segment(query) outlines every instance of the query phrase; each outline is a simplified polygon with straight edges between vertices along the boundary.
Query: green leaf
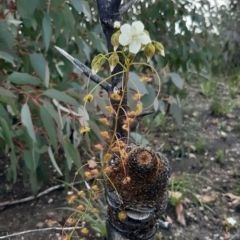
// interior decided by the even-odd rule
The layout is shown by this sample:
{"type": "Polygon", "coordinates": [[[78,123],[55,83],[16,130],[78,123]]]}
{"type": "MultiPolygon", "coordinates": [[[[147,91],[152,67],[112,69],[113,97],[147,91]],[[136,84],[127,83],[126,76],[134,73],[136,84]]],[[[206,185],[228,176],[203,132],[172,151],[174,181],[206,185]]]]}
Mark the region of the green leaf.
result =
{"type": "Polygon", "coordinates": [[[136,132],[130,132],[130,137],[133,139],[134,143],[140,144],[144,146],[148,145],[148,143],[149,143],[147,139],[145,138],[140,134],[136,132]]]}
{"type": "Polygon", "coordinates": [[[63,126],[62,122],[58,113],[55,109],[53,105],[49,102],[48,101],[44,101],[44,106],[52,117],[53,117],[58,126],[59,129],[62,129],[63,127],[63,126]]]}
{"type": "Polygon", "coordinates": [[[64,149],[66,156],[68,159],[68,164],[73,161],[77,167],[77,168],[81,168],[82,164],[78,150],[73,146],[69,140],[65,139],[65,140],[63,144],[64,149]]]}
{"type": "Polygon", "coordinates": [[[141,99],[141,100],[143,104],[143,108],[147,108],[154,103],[156,95],[155,91],[153,87],[154,86],[149,85],[144,86],[146,87],[148,94],[145,94],[141,99]]]}
{"type": "Polygon", "coordinates": [[[30,0],[32,1],[26,0],[18,0],[16,1],[17,5],[17,9],[20,14],[21,17],[24,18],[30,18],[33,14],[37,6],[37,4],[38,0],[30,0]]]}
{"type": "Polygon", "coordinates": [[[21,110],[21,120],[24,125],[27,129],[28,133],[34,142],[36,143],[36,138],[34,130],[30,112],[29,107],[26,102],[26,104],[24,104],[21,110]]]}
{"type": "Polygon", "coordinates": [[[3,59],[8,62],[12,64],[13,67],[16,67],[16,64],[14,62],[14,57],[8,53],[3,51],[0,51],[0,58],[3,59]]]}
{"type": "Polygon", "coordinates": [[[24,150],[23,152],[23,156],[24,162],[29,170],[29,171],[34,172],[34,168],[35,170],[34,166],[32,152],[29,150],[24,150]]]}
{"type": "Polygon", "coordinates": [[[9,112],[8,111],[12,108],[8,105],[5,110],[5,106],[4,105],[0,103],[0,115],[6,122],[6,124],[7,122],[10,126],[12,122],[12,116],[9,116],[9,112]]]}
{"type": "Polygon", "coordinates": [[[184,88],[183,87],[184,82],[180,76],[177,74],[175,73],[171,73],[169,74],[172,80],[176,87],[178,87],[180,89],[184,88]]]}
{"type": "Polygon", "coordinates": [[[12,147],[10,155],[11,166],[10,167],[12,171],[13,177],[13,182],[16,183],[17,175],[17,163],[18,163],[16,155],[14,150],[12,147]]]}
{"type": "Polygon", "coordinates": [[[170,112],[173,116],[179,126],[183,125],[182,124],[182,112],[180,106],[176,103],[172,103],[170,106],[170,112]]]}
{"type": "Polygon", "coordinates": [[[13,92],[4,88],[0,86],[0,95],[3,96],[7,97],[16,98],[17,97],[16,94],[15,96],[13,92]]]}
{"type": "Polygon", "coordinates": [[[40,78],[44,81],[44,85],[48,88],[49,84],[49,80],[50,76],[49,70],[47,62],[43,56],[42,54],[30,54],[30,61],[33,68],[40,78]]]}
{"type": "Polygon", "coordinates": [[[48,150],[49,156],[55,169],[59,174],[59,175],[63,176],[63,175],[60,169],[57,164],[52,151],[51,147],[49,145],[48,150]]]}
{"type": "Polygon", "coordinates": [[[3,42],[11,49],[13,47],[14,43],[14,36],[12,32],[10,31],[7,23],[6,20],[0,20],[0,43],[1,41],[3,42]]]}
{"type": "Polygon", "coordinates": [[[137,74],[133,72],[129,72],[129,75],[128,88],[137,92],[139,92],[143,95],[148,94],[148,92],[144,83],[140,81],[140,77],[137,74]]]}
{"type": "Polygon", "coordinates": [[[31,190],[34,196],[36,196],[38,191],[39,186],[36,172],[31,172],[29,176],[30,186],[31,184],[31,190]]]}
{"type": "Polygon", "coordinates": [[[12,83],[17,84],[27,84],[36,85],[40,85],[41,83],[40,79],[30,75],[26,73],[14,72],[12,74],[8,76],[8,80],[12,83]]]}
{"type": "Polygon", "coordinates": [[[47,51],[49,47],[51,39],[52,30],[51,25],[51,21],[49,13],[46,13],[43,19],[42,24],[43,34],[44,42],[46,50],[47,51]]]}
{"type": "Polygon", "coordinates": [[[73,98],[66,94],[55,89],[49,89],[47,90],[43,93],[43,94],[53,99],[55,99],[71,105],[79,107],[79,103],[73,98]]]}
{"type": "Polygon", "coordinates": [[[55,125],[52,116],[51,116],[46,108],[42,106],[40,106],[40,115],[43,122],[44,127],[50,139],[50,142],[53,146],[56,152],[58,151],[57,140],[56,131],[55,129],[55,125]]]}
{"type": "Polygon", "coordinates": [[[83,8],[82,4],[80,0],[70,0],[71,3],[76,10],[77,11],[81,13],[82,11],[83,13],[83,8]]]}
{"type": "Polygon", "coordinates": [[[82,3],[82,10],[85,15],[90,21],[91,23],[92,20],[90,7],[88,2],[86,1],[81,1],[82,3]]]}
{"type": "Polygon", "coordinates": [[[0,118],[0,123],[2,130],[2,132],[4,139],[10,148],[14,148],[13,142],[12,139],[10,130],[8,125],[6,121],[4,120],[6,119],[0,118]]]}

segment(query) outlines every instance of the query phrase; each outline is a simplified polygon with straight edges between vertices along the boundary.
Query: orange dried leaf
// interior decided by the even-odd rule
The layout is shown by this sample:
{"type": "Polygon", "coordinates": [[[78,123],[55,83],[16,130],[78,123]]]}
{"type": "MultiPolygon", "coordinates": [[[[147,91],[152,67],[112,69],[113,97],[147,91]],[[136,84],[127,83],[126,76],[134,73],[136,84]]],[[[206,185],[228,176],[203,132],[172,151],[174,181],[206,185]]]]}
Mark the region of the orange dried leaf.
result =
{"type": "Polygon", "coordinates": [[[122,129],[124,129],[122,130],[129,131],[129,125],[125,124],[122,126],[122,129]]]}
{"type": "Polygon", "coordinates": [[[133,118],[136,117],[137,113],[135,111],[131,111],[127,113],[127,115],[129,118],[133,118]]]}
{"type": "Polygon", "coordinates": [[[177,204],[175,208],[176,213],[178,222],[182,225],[185,226],[186,224],[185,218],[184,215],[184,211],[182,203],[181,202],[177,204]]]}
{"type": "Polygon", "coordinates": [[[107,131],[104,131],[100,132],[101,135],[107,139],[111,138],[110,137],[108,132],[107,131]]]}
{"type": "Polygon", "coordinates": [[[112,154],[107,153],[107,154],[104,155],[104,161],[108,161],[109,160],[112,158],[112,154]]]}
{"type": "Polygon", "coordinates": [[[125,184],[129,183],[131,180],[131,178],[129,177],[127,177],[123,179],[122,183],[125,184]]]}
{"type": "Polygon", "coordinates": [[[202,203],[208,203],[214,201],[215,201],[216,196],[215,198],[215,196],[203,195],[204,196],[200,196],[199,199],[202,203]]]}
{"type": "Polygon", "coordinates": [[[68,204],[71,204],[75,201],[76,197],[75,195],[70,195],[72,196],[69,196],[67,200],[68,204]]]}
{"type": "Polygon", "coordinates": [[[91,187],[93,191],[99,191],[99,187],[96,185],[94,185],[91,187]]]}
{"type": "Polygon", "coordinates": [[[110,123],[108,119],[106,118],[99,118],[99,121],[108,126],[110,125],[110,123]]]}
{"type": "Polygon", "coordinates": [[[91,174],[96,176],[96,175],[100,174],[99,173],[98,169],[93,169],[92,171],[91,169],[91,174]]]}
{"type": "Polygon", "coordinates": [[[101,144],[98,144],[94,145],[94,149],[95,147],[96,149],[102,151],[100,150],[104,150],[103,146],[101,144]]]}
{"type": "Polygon", "coordinates": [[[103,169],[103,173],[104,172],[107,174],[111,173],[113,171],[111,167],[107,167],[103,169]]]}
{"type": "Polygon", "coordinates": [[[124,121],[125,124],[130,124],[135,120],[132,118],[126,118],[124,121]]]}
{"type": "Polygon", "coordinates": [[[137,93],[135,95],[134,93],[133,100],[139,101],[141,99],[142,95],[143,94],[137,93]]]}
{"type": "Polygon", "coordinates": [[[85,177],[90,178],[91,176],[91,172],[87,171],[84,173],[85,177]]]}
{"type": "Polygon", "coordinates": [[[69,225],[75,225],[76,221],[76,219],[75,218],[71,218],[71,217],[67,219],[66,223],[69,225]]]}
{"type": "Polygon", "coordinates": [[[110,151],[115,152],[119,152],[120,151],[119,147],[116,146],[110,149],[112,150],[110,151]]]}
{"type": "Polygon", "coordinates": [[[118,140],[120,141],[117,141],[117,145],[120,147],[122,147],[126,146],[126,142],[125,144],[122,140],[118,140]]]}
{"type": "Polygon", "coordinates": [[[58,222],[54,220],[47,220],[45,221],[48,227],[52,227],[54,225],[58,224],[58,222]]]}
{"type": "Polygon", "coordinates": [[[166,219],[168,223],[169,222],[171,225],[173,222],[173,221],[170,216],[167,215],[166,219]]]}
{"type": "Polygon", "coordinates": [[[85,207],[82,205],[78,205],[77,208],[77,210],[81,211],[85,211],[85,207]]]}
{"type": "Polygon", "coordinates": [[[112,114],[116,113],[115,112],[112,106],[105,106],[106,110],[112,114]]]}
{"type": "Polygon", "coordinates": [[[180,200],[178,199],[182,198],[182,193],[178,191],[169,191],[170,197],[175,199],[176,200],[180,200]]]}
{"type": "Polygon", "coordinates": [[[77,195],[80,197],[84,197],[86,195],[84,191],[83,190],[79,190],[81,191],[78,191],[77,195]]]}

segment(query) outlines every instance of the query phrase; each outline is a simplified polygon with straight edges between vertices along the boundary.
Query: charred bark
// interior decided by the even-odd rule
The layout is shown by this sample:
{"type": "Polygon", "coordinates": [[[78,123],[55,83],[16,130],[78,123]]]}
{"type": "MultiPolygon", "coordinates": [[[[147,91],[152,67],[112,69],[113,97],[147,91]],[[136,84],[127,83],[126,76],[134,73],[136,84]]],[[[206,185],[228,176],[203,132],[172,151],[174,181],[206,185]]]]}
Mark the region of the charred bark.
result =
{"type": "MultiPolygon", "coordinates": [[[[107,217],[106,224],[108,240],[142,240],[151,239],[160,228],[168,228],[169,224],[160,220],[167,206],[168,196],[167,186],[170,175],[170,167],[168,161],[164,155],[154,152],[151,148],[134,145],[124,146],[125,155],[121,156],[115,153],[114,158],[110,160],[108,164],[111,169],[106,180],[105,193],[107,204],[107,217]]],[[[122,127],[126,118],[126,113],[130,110],[127,103],[127,95],[125,89],[127,82],[126,75],[123,71],[124,59],[120,53],[119,58],[121,64],[117,65],[112,72],[111,84],[105,83],[101,83],[101,78],[95,75],[91,77],[91,70],[83,64],[69,55],[63,49],[57,48],[56,49],[92,80],[104,88],[109,94],[117,92],[121,97],[121,101],[116,101],[111,98],[111,103],[116,113],[113,117],[112,128],[116,134],[114,140],[121,140],[127,144],[127,132],[122,127]]],[[[113,52],[113,47],[111,44],[111,37],[115,31],[114,24],[117,21],[121,21],[122,14],[128,10],[137,0],[131,0],[123,6],[120,6],[121,0],[97,0],[97,4],[102,28],[106,38],[108,51],[109,53],[113,52]]],[[[136,117],[141,117],[149,114],[152,112],[144,112],[136,117]]]]}
{"type": "MultiPolygon", "coordinates": [[[[135,240],[140,240],[151,239],[160,228],[167,227],[160,219],[166,208],[168,198],[167,185],[170,174],[170,168],[167,160],[161,153],[156,153],[149,148],[145,148],[140,146],[133,145],[127,147],[127,154],[125,158],[115,155],[116,157],[109,162],[113,170],[108,176],[109,178],[106,185],[105,193],[108,206],[107,228],[108,236],[108,240],[124,240],[128,239],[135,240]]],[[[121,0],[97,0],[101,25],[107,41],[108,51],[112,53],[113,47],[111,44],[111,37],[114,32],[114,21],[121,21],[121,14],[128,10],[136,0],[130,1],[120,9],[121,0]]],[[[124,87],[127,81],[124,72],[116,76],[112,77],[112,92],[115,89],[120,90],[120,96],[123,92],[120,113],[113,124],[113,128],[117,129],[117,139],[126,140],[126,132],[122,128],[125,118],[125,114],[128,110],[127,101],[127,94],[121,90],[118,86],[124,87]]],[[[113,75],[123,70],[121,66],[117,65],[112,73],[113,75]]],[[[111,101],[112,105],[116,111],[119,107],[119,102],[111,101]]],[[[122,64],[124,64],[121,54],[119,58],[122,64]]]]}

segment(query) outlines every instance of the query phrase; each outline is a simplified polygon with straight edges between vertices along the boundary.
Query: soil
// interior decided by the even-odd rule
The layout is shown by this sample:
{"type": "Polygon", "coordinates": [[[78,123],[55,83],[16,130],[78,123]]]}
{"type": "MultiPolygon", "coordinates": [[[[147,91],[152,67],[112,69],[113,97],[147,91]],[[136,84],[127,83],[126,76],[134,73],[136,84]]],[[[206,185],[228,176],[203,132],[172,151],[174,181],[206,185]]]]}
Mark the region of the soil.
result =
{"type": "MultiPolygon", "coordinates": [[[[224,195],[230,193],[240,196],[240,111],[239,98],[235,100],[237,104],[233,111],[220,117],[214,117],[209,109],[209,100],[196,93],[185,101],[187,102],[184,106],[183,127],[178,128],[171,117],[167,122],[169,127],[155,129],[145,137],[151,141],[152,146],[165,154],[169,159],[172,169],[172,177],[177,179],[186,178],[185,182],[178,181],[183,184],[169,186],[170,192],[181,192],[182,196],[181,202],[169,203],[166,213],[167,220],[172,222],[171,230],[163,230],[155,239],[194,240],[211,240],[218,239],[222,240],[229,239],[235,234],[240,224],[240,200],[236,205],[232,204],[231,198],[224,195]],[[237,221],[233,227],[229,222],[229,217],[237,221]],[[216,156],[221,153],[223,153],[223,157],[216,156]],[[182,208],[184,213],[179,212],[182,208]]],[[[71,213],[60,208],[66,206],[66,195],[63,188],[51,192],[37,199],[20,204],[16,204],[0,208],[0,237],[14,233],[34,229],[38,229],[51,226],[63,226],[71,213]]],[[[15,186],[6,181],[4,171],[1,170],[0,179],[0,202],[9,201],[31,196],[31,191],[24,186],[20,176],[15,186]]],[[[62,239],[62,231],[51,230],[25,234],[7,238],[11,240],[18,239],[49,239],[53,240],[62,239]]],[[[104,239],[92,230],[86,237],[79,235],[75,239],[104,239]]],[[[0,169],[4,169],[4,158],[0,162],[0,169]]],[[[60,183],[52,179],[51,187],[60,183]]]]}

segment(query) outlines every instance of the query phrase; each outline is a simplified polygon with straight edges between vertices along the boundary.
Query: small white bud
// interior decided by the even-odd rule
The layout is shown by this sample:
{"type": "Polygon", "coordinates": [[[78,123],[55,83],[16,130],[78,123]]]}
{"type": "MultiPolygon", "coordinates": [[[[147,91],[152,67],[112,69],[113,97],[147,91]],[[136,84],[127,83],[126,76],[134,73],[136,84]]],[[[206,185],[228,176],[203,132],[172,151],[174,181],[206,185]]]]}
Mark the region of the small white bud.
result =
{"type": "Polygon", "coordinates": [[[121,24],[119,21],[115,21],[113,27],[116,28],[120,28],[121,24]]]}

